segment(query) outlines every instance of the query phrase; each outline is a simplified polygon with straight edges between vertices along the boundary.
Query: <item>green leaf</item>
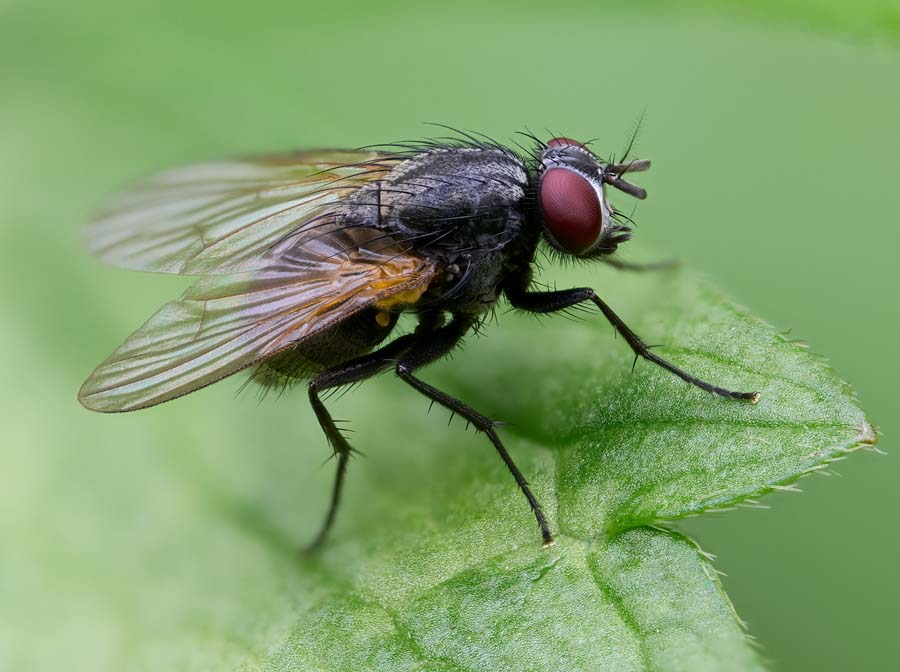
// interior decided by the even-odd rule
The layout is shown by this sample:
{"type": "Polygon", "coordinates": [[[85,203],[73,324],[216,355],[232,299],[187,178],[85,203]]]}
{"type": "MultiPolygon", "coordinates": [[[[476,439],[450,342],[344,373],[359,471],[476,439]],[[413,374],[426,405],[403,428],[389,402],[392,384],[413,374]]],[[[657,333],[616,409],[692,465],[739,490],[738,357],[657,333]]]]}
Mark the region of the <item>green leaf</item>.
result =
{"type": "MultiPolygon", "coordinates": [[[[716,507],[731,505],[786,484],[874,441],[873,431],[848,389],[822,361],[722,297],[706,280],[682,271],[638,276],[591,270],[590,279],[626,321],[650,342],[666,342],[660,353],[711,382],[763,393],[758,406],[706,395],[644,361],[631,372],[631,353],[599,314],[587,313],[578,321],[505,315],[455,357],[424,371],[423,377],[506,422],[500,433],[548,512],[558,544],[544,550],[530,510],[488,442],[437,410],[427,415],[427,403],[392,378],[372,382],[346,400],[329,401],[339,417],[354,419],[354,442],[368,457],[351,462],[347,500],[331,542],[315,557],[303,557],[295,550],[317,528],[332,468],[309,471],[294,492],[295,431],[312,466],[324,452],[324,442],[307,409],[291,432],[271,418],[273,404],[249,409],[226,398],[197,395],[169,407],[121,418],[130,423],[158,414],[170,427],[122,456],[109,450],[104,459],[142,478],[142,490],[159,494],[133,509],[128,485],[84,505],[105,521],[79,530],[77,551],[61,558],[82,583],[59,580],[58,601],[79,604],[87,642],[105,632],[118,633],[113,658],[97,662],[97,667],[127,660],[131,669],[354,670],[748,670],[762,667],[706,556],[687,539],[659,523],[716,507]],[[102,580],[112,605],[141,590],[140,613],[83,609],[91,603],[78,589],[102,580]],[[200,402],[237,414],[232,425],[199,427],[193,437],[184,431],[200,402]],[[114,526],[122,547],[107,555],[103,528],[114,526]],[[272,424],[241,431],[245,415],[272,424]],[[103,573],[92,581],[84,566],[103,573]],[[221,444],[247,448],[222,452],[221,444]]],[[[49,488],[68,477],[65,462],[45,477],[49,488]]],[[[558,284],[587,280],[568,274],[558,284]]]]}
{"type": "MultiPolygon", "coordinates": [[[[634,375],[630,371],[630,352],[624,342],[614,343],[599,335],[612,330],[597,316],[588,324],[548,323],[543,330],[520,330],[514,342],[492,338],[470,364],[502,394],[490,397],[491,412],[513,423],[512,431],[553,448],[558,474],[556,482],[563,530],[580,537],[609,534],[657,520],[679,518],[713,507],[727,506],[788,483],[857,446],[873,441],[873,432],[849,390],[823,361],[730,302],[707,282],[686,274],[662,274],[652,277],[628,276],[615,280],[613,302],[621,305],[619,312],[651,343],[665,343],[659,352],[697,376],[735,390],[761,390],[759,405],[724,401],[679,381],[663,370],[640,360],[634,375]],[[509,356],[518,363],[510,368],[509,356]]],[[[448,377],[464,397],[485,396],[485,387],[469,374],[457,375],[450,368],[448,377]]],[[[602,287],[605,275],[591,278],[602,287]]]]}
{"type": "MultiPolygon", "coordinates": [[[[672,343],[663,352],[673,360],[711,381],[741,389],[759,389],[763,394],[758,406],[713,397],[644,362],[630,373],[630,353],[599,315],[585,315],[583,321],[549,320],[541,327],[527,318],[509,316],[451,361],[424,376],[510,424],[502,432],[560,533],[557,546],[543,550],[527,506],[486,441],[459,443],[459,428],[404,430],[405,443],[413,439],[418,462],[367,494],[365,511],[344,512],[344,524],[319,562],[299,570],[321,572],[323,582],[332,586],[315,606],[298,610],[294,633],[254,669],[618,670],[629,669],[757,669],[760,665],[705,556],[678,534],[655,527],[656,523],[740,502],[821,468],[856,447],[873,443],[873,431],[847,388],[822,361],[723,298],[708,282],[686,273],[612,277],[604,272],[593,277],[647,339],[672,343]]],[[[359,436],[358,447],[368,450],[372,436],[359,436]]]]}

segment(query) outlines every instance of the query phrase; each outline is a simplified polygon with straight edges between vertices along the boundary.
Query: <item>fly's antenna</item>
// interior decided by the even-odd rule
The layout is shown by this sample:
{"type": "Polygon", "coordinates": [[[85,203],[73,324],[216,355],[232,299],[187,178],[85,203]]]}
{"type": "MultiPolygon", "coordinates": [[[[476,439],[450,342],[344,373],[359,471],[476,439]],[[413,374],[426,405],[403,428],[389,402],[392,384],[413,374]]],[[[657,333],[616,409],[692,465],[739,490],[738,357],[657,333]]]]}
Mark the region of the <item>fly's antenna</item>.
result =
{"type": "Polygon", "coordinates": [[[646,116],[646,108],[641,114],[636,123],[624,153],[619,161],[612,160],[600,175],[603,181],[636,198],[642,200],[646,199],[647,195],[646,190],[622,179],[622,175],[631,172],[640,172],[648,170],[650,166],[650,160],[637,160],[627,161],[646,116]]]}
{"type": "Polygon", "coordinates": [[[643,172],[647,170],[651,167],[651,161],[646,159],[640,160],[635,159],[627,163],[615,163],[607,166],[607,170],[616,173],[618,177],[629,172],[643,172]]]}
{"type": "Polygon", "coordinates": [[[602,171],[601,176],[602,181],[640,200],[646,199],[647,195],[646,190],[623,179],[621,176],[629,172],[642,172],[648,170],[651,165],[650,160],[633,160],[628,163],[622,163],[610,164],[602,171]]]}

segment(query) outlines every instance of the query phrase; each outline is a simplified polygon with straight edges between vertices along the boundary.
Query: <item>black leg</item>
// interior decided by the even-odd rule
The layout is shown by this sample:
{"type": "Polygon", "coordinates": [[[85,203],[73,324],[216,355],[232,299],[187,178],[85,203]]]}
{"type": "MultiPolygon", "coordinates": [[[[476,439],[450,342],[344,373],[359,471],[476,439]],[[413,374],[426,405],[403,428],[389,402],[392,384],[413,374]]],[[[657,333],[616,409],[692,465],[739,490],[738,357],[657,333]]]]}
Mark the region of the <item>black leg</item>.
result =
{"type": "Polygon", "coordinates": [[[513,306],[530,312],[547,313],[563,310],[585,301],[593,302],[630,346],[635,354],[635,358],[642,357],[669,371],[683,380],[704,390],[724,397],[748,400],[755,404],[759,398],[759,392],[737,392],[713,385],[689,374],[653,353],[649,348],[612,310],[605,302],[600,299],[591,288],[576,288],[568,290],[532,292],[507,291],[507,295],[513,306]]]}
{"type": "Polygon", "coordinates": [[[319,396],[320,391],[362,381],[390,368],[395,362],[397,357],[411,345],[414,339],[413,334],[400,337],[377,351],[321,372],[309,382],[308,390],[310,403],[333,451],[337,461],[337,469],[328,511],[320,531],[305,550],[312,551],[319,547],[325,539],[334,522],[340,500],[348,462],[353,450],[337,426],[319,396]]]}
{"type": "Polygon", "coordinates": [[[546,518],[539,503],[531,490],[527,481],[513,461],[496,432],[496,423],[453,397],[431,386],[413,375],[414,371],[448,354],[460,341],[473,325],[473,321],[469,318],[455,317],[448,325],[423,336],[417,343],[401,356],[396,365],[396,372],[399,377],[428,398],[464,418],[478,430],[487,436],[496,449],[527,499],[537,521],[543,538],[544,546],[548,546],[554,543],[546,518]]]}
{"type": "Polygon", "coordinates": [[[601,257],[602,261],[608,265],[619,270],[638,272],[666,270],[678,267],[681,262],[676,259],[672,259],[659,262],[645,263],[633,263],[610,257],[601,257]]]}

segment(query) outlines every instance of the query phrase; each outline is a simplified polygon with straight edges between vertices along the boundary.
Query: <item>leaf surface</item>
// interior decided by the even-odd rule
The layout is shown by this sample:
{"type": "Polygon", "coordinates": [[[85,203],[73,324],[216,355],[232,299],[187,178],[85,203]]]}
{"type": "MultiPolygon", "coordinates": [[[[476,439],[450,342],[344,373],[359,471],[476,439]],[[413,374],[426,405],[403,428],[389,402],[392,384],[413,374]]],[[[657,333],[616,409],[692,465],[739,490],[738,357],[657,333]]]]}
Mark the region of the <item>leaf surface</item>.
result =
{"type": "MultiPolygon", "coordinates": [[[[579,321],[506,316],[452,359],[425,371],[423,376],[507,423],[500,431],[548,512],[559,539],[556,546],[542,550],[531,513],[487,441],[455,424],[444,428],[439,411],[422,418],[426,403],[402,391],[394,398],[399,381],[384,380],[365,410],[380,417],[381,429],[353,436],[357,446],[371,456],[351,464],[351,499],[331,544],[315,559],[296,560],[289,538],[278,536],[284,573],[301,584],[275,638],[253,642],[247,669],[264,670],[642,670],[758,669],[762,666],[704,554],[684,537],[661,526],[666,521],[745,501],[774,488],[779,488],[874,440],[874,433],[845,384],[818,358],[727,300],[704,279],[684,271],[639,276],[592,273],[623,317],[650,342],[664,342],[663,355],[712,382],[763,394],[757,406],[707,395],[643,361],[631,371],[631,354],[599,314],[584,314],[579,321]],[[373,469],[371,463],[385,459],[378,443],[393,444],[394,467],[373,469]]],[[[258,520],[248,526],[258,536],[258,520]]]]}

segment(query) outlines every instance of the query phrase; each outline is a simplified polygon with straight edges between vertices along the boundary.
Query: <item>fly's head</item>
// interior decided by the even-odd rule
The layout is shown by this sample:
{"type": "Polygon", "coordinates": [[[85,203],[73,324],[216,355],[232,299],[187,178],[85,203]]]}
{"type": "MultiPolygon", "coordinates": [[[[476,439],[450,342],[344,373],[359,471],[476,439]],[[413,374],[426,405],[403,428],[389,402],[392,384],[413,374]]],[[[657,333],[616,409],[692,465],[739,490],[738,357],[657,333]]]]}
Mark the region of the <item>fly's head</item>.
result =
{"type": "Polygon", "coordinates": [[[569,138],[558,137],[551,140],[541,147],[537,156],[536,190],[538,215],[541,220],[545,239],[558,252],[580,258],[590,258],[610,254],[616,250],[617,246],[630,238],[631,229],[622,222],[629,220],[618,215],[608,201],[606,187],[610,185],[639,199],[647,198],[645,190],[624,180],[623,174],[648,170],[650,163],[647,159],[616,163],[603,161],[582,144],[569,138]]]}

